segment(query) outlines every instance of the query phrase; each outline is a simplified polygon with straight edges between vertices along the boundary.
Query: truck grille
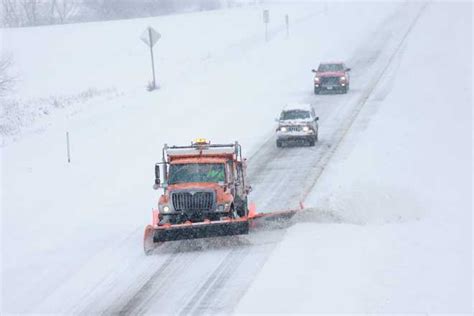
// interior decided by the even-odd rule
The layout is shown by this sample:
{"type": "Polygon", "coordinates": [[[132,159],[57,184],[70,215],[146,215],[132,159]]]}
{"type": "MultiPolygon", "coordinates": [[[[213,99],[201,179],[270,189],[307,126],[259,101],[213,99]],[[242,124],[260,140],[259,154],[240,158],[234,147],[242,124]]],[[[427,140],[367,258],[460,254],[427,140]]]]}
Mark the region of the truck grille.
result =
{"type": "Polygon", "coordinates": [[[340,84],[340,80],[339,77],[323,77],[319,80],[321,80],[321,85],[338,85],[340,84]]]}
{"type": "Polygon", "coordinates": [[[173,192],[171,195],[172,203],[175,211],[193,212],[197,212],[210,211],[214,209],[214,192],[173,192]]]}

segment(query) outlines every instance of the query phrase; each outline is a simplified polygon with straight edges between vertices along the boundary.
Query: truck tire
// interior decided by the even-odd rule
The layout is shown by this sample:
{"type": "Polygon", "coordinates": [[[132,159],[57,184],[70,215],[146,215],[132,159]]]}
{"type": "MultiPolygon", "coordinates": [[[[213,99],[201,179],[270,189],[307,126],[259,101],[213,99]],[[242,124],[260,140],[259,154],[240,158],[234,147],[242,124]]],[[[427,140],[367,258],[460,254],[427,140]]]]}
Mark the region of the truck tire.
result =
{"type": "Polygon", "coordinates": [[[314,145],[315,147],[315,139],[313,138],[312,137],[309,141],[309,146],[313,147],[314,145]]]}
{"type": "Polygon", "coordinates": [[[248,201],[247,197],[242,201],[240,202],[236,208],[237,214],[239,217],[243,217],[247,215],[248,205],[248,201]]]}
{"type": "Polygon", "coordinates": [[[283,144],[281,140],[277,140],[276,142],[276,146],[279,148],[281,148],[283,144]]]}
{"type": "Polygon", "coordinates": [[[314,90],[314,94],[318,95],[319,93],[320,95],[320,89],[315,87],[314,90]]]}

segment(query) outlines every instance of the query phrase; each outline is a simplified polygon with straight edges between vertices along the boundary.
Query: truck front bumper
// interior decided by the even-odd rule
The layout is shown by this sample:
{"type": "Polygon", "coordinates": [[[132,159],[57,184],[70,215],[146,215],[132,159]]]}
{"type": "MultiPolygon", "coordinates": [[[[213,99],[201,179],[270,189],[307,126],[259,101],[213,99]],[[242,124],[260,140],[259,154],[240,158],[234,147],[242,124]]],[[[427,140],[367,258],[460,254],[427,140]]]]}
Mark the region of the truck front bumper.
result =
{"type": "Polygon", "coordinates": [[[347,87],[347,83],[340,83],[338,84],[315,84],[314,86],[316,90],[329,90],[327,91],[336,90],[342,90],[346,88],[347,87]]]}
{"type": "Polygon", "coordinates": [[[312,130],[311,130],[307,132],[299,131],[301,132],[280,132],[282,131],[277,132],[277,139],[281,141],[291,141],[306,140],[310,140],[315,138],[316,137],[316,133],[312,130]]]}

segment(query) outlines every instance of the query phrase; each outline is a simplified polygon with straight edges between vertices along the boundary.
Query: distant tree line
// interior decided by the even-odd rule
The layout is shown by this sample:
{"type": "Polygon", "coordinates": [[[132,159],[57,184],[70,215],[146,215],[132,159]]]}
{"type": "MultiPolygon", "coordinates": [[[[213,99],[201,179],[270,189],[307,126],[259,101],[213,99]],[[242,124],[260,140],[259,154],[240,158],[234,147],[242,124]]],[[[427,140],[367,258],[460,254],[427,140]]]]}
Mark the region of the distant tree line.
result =
{"type": "Polygon", "coordinates": [[[244,2],[254,2],[251,0],[244,1],[240,0],[0,0],[1,5],[0,10],[0,26],[5,27],[20,27],[81,22],[121,19],[156,16],[179,12],[209,10],[238,5],[244,2]]]}

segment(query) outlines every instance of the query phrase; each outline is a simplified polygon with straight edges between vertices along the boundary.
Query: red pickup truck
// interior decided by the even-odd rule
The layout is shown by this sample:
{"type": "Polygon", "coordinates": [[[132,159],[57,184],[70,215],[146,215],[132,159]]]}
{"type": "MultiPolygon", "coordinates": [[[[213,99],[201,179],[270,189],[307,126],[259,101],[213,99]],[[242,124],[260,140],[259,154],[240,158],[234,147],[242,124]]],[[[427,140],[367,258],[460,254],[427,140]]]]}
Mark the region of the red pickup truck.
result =
{"type": "Polygon", "coordinates": [[[317,94],[324,90],[331,91],[341,91],[346,94],[349,89],[350,81],[349,72],[351,69],[346,67],[344,63],[340,62],[330,62],[326,63],[321,63],[316,71],[314,68],[311,72],[315,73],[314,82],[314,93],[317,94]]]}

